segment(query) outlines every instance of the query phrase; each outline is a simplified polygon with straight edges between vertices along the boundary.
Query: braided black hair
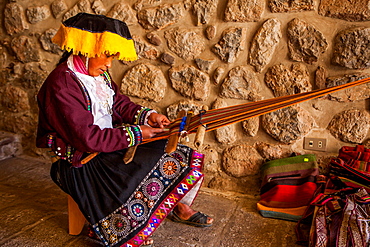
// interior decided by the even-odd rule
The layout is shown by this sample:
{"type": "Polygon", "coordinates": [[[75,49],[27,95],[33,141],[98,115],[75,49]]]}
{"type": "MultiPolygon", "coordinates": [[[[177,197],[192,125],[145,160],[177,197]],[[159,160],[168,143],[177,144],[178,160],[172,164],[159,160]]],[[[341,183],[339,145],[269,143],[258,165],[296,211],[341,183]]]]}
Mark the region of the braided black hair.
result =
{"type": "Polygon", "coordinates": [[[57,64],[57,66],[66,61],[68,58],[72,53],[72,51],[65,51],[62,55],[62,56],[57,64]]]}

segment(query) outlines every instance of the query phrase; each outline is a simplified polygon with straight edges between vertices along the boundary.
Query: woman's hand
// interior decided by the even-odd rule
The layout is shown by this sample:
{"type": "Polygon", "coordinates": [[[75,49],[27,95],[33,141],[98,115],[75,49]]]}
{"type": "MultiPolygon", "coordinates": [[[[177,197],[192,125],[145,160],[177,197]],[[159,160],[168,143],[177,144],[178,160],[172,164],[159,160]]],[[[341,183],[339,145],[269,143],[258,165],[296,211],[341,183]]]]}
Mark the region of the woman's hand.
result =
{"type": "Polygon", "coordinates": [[[141,125],[140,128],[141,128],[142,136],[143,139],[148,139],[152,138],[157,134],[162,132],[165,130],[162,128],[153,128],[149,126],[145,125],[141,125]]]}
{"type": "Polygon", "coordinates": [[[151,127],[156,128],[164,128],[164,126],[166,126],[170,124],[170,122],[166,116],[158,113],[151,113],[148,118],[148,123],[151,127]]]}
{"type": "Polygon", "coordinates": [[[164,126],[166,126],[170,124],[170,122],[167,117],[161,114],[157,113],[151,113],[148,118],[148,125],[150,125],[151,126],[142,125],[140,126],[142,133],[143,140],[144,139],[146,139],[153,138],[155,135],[164,131],[164,126]]]}

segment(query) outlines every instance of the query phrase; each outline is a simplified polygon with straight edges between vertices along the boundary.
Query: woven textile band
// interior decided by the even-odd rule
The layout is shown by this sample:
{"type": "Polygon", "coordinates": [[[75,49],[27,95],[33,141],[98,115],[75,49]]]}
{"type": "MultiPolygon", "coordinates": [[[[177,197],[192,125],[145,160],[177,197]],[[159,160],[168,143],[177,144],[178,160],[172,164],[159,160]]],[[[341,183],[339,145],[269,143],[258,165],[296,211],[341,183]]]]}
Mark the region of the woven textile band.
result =
{"type": "MultiPolygon", "coordinates": [[[[370,77],[367,78],[328,88],[315,90],[291,95],[278,97],[264,100],[215,109],[209,110],[198,115],[192,116],[187,132],[189,134],[196,133],[198,127],[205,124],[207,127],[206,132],[210,131],[232,124],[269,113],[287,107],[295,105],[299,103],[324,96],[345,89],[364,84],[370,82],[370,77]]],[[[170,130],[158,134],[153,138],[144,140],[143,143],[145,143],[161,139],[166,139],[170,136],[179,133],[181,123],[183,119],[179,118],[175,120],[167,127],[170,130]]]]}
{"type": "MultiPolygon", "coordinates": [[[[345,89],[364,84],[370,82],[370,77],[363,79],[332,87],[323,89],[319,89],[308,92],[300,93],[292,95],[278,97],[265,100],[221,108],[210,110],[191,117],[187,130],[187,134],[191,134],[196,133],[199,126],[207,126],[206,132],[225,126],[265,114],[306,101],[324,96],[345,89]]],[[[142,144],[158,140],[167,139],[172,135],[176,135],[180,134],[181,124],[183,121],[182,117],[173,121],[170,125],[165,127],[169,130],[160,133],[152,138],[143,140],[141,144],[142,144]]]]}
{"type": "Polygon", "coordinates": [[[99,56],[102,54],[113,55],[119,53],[118,60],[133,61],[137,59],[136,49],[135,51],[134,43],[126,23],[118,20],[101,15],[95,15],[84,13],[80,13],[75,16],[70,18],[64,22],[62,24],[52,41],[60,46],[62,50],[72,51],[74,55],[83,55],[89,58],[99,56]]]}

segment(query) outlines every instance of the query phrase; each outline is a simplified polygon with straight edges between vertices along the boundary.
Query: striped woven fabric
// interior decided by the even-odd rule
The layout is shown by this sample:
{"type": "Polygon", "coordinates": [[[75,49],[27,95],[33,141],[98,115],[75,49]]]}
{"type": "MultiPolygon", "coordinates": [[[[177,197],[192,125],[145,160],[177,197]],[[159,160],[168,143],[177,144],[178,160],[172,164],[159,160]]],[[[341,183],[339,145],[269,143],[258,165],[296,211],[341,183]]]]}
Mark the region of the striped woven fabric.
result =
{"type": "Polygon", "coordinates": [[[363,145],[356,145],[356,147],[352,147],[344,146],[340,149],[338,156],[338,158],[342,159],[347,162],[345,163],[348,165],[353,168],[369,174],[370,177],[370,149],[366,149],[363,145]]]}
{"type": "Polygon", "coordinates": [[[261,169],[262,181],[260,193],[260,199],[256,206],[262,216],[282,219],[294,221],[298,221],[302,216],[313,197],[317,188],[316,177],[319,173],[315,154],[306,154],[297,156],[274,160],[265,163],[261,169]]]}
{"type": "Polygon", "coordinates": [[[338,176],[346,185],[355,188],[359,188],[364,187],[366,191],[370,193],[370,149],[366,149],[363,145],[356,145],[355,147],[343,146],[339,151],[338,157],[334,158],[330,161],[330,172],[334,175],[338,176]]]}
{"type": "Polygon", "coordinates": [[[297,221],[301,219],[304,213],[308,206],[304,206],[295,208],[277,208],[267,207],[259,203],[257,203],[257,208],[260,213],[263,217],[270,218],[275,218],[292,221],[297,221]]]}
{"type": "Polygon", "coordinates": [[[342,183],[340,178],[335,176],[326,177],[326,183],[318,190],[319,192],[312,201],[309,207],[302,218],[298,223],[296,227],[297,241],[298,245],[319,247],[340,246],[369,246],[370,240],[370,226],[369,222],[370,210],[370,197],[364,188],[354,189],[346,186],[342,183]]]}
{"type": "Polygon", "coordinates": [[[203,125],[207,127],[206,131],[211,131],[215,129],[262,115],[287,107],[306,101],[324,96],[342,90],[370,82],[370,78],[366,78],[359,80],[328,88],[314,90],[309,92],[305,92],[292,95],[284,96],[253,102],[246,103],[222,108],[213,109],[206,111],[201,111],[199,114],[192,116],[190,120],[184,120],[183,117],[175,119],[168,127],[169,130],[158,134],[153,138],[145,140],[144,143],[156,140],[169,138],[172,135],[179,135],[182,122],[187,121],[189,125],[186,130],[187,134],[196,133],[198,127],[203,125]]]}
{"type": "MultiPolygon", "coordinates": [[[[269,113],[274,111],[300,103],[306,101],[324,96],[342,90],[370,82],[370,77],[355,81],[349,82],[345,84],[323,89],[319,89],[308,92],[305,92],[292,95],[284,96],[253,102],[226,107],[203,111],[196,115],[189,114],[189,119],[185,118],[182,116],[174,120],[167,128],[167,130],[158,134],[152,138],[143,140],[142,144],[163,139],[168,139],[172,136],[180,136],[181,132],[184,130],[186,135],[192,134],[197,132],[198,127],[205,126],[207,132],[232,124],[269,113]],[[185,121],[187,124],[186,128],[187,129],[182,129],[185,121]]],[[[80,162],[84,164],[96,156],[96,154],[92,154],[80,162]]]]}
{"type": "Polygon", "coordinates": [[[305,182],[298,179],[294,179],[292,180],[285,180],[289,183],[296,183],[292,185],[277,185],[270,190],[261,195],[259,203],[263,205],[278,208],[291,208],[304,206],[309,204],[312,198],[312,196],[315,191],[317,187],[315,181],[307,181],[305,182]],[[301,182],[303,184],[297,184],[301,182]]]}
{"type": "MultiPolygon", "coordinates": [[[[370,185],[370,177],[365,173],[361,171],[348,166],[344,160],[337,158],[333,158],[330,162],[330,173],[333,175],[351,180],[357,183],[359,186],[353,186],[356,184],[352,183],[352,184],[347,186],[358,188],[363,186],[365,187],[369,187],[370,185]]],[[[342,181],[345,182],[347,181],[342,181]]]]}
{"type": "Polygon", "coordinates": [[[338,176],[338,178],[342,181],[348,186],[355,188],[359,188],[364,187],[365,190],[370,193],[370,186],[367,186],[356,181],[350,179],[346,177],[344,177],[338,176]]]}

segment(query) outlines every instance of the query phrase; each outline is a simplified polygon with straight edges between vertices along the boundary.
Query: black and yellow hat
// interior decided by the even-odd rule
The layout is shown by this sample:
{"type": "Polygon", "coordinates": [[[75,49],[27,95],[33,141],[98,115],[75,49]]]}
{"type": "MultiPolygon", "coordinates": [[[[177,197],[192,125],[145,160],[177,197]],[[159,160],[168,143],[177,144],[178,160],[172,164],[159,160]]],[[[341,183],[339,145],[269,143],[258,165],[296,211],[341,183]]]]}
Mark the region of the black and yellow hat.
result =
{"type": "Polygon", "coordinates": [[[52,41],[60,46],[64,50],[71,51],[76,55],[81,54],[89,58],[106,54],[113,55],[119,53],[118,60],[133,61],[137,59],[137,56],[133,40],[126,24],[119,20],[100,15],[96,15],[85,13],[80,13],[63,22],[57,33],[53,38],[52,41]]]}

